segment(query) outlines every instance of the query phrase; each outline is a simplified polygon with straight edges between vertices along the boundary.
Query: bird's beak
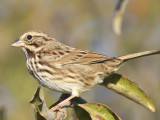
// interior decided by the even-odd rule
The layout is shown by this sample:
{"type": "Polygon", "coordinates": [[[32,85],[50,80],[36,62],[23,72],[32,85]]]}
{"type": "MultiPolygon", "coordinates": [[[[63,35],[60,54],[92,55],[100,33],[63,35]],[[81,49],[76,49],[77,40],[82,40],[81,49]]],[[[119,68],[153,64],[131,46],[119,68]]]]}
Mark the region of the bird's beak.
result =
{"type": "Polygon", "coordinates": [[[18,40],[16,40],[10,45],[13,47],[23,47],[24,45],[25,44],[21,41],[17,39],[18,40]]]}

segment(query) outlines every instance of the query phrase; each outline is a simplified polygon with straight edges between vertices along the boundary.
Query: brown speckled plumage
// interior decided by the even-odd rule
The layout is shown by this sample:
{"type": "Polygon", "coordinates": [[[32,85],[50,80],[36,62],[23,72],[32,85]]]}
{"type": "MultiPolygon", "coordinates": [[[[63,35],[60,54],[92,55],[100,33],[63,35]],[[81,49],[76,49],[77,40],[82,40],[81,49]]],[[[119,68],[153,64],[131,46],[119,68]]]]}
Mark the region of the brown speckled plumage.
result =
{"type": "Polygon", "coordinates": [[[41,32],[30,31],[25,33],[19,37],[19,40],[13,43],[12,46],[19,47],[23,50],[26,56],[27,62],[27,67],[31,75],[41,84],[45,87],[64,93],[71,93],[71,95],[70,99],[76,96],[79,96],[81,92],[83,92],[90,89],[97,84],[99,84],[103,82],[104,77],[108,76],[114,72],[118,70],[119,67],[122,63],[127,61],[127,60],[139,57],[144,56],[155,54],[160,54],[160,49],[159,51],[157,50],[142,52],[115,58],[112,58],[99,54],[88,51],[80,50],[67,46],[61,43],[45,34],[41,32]]]}

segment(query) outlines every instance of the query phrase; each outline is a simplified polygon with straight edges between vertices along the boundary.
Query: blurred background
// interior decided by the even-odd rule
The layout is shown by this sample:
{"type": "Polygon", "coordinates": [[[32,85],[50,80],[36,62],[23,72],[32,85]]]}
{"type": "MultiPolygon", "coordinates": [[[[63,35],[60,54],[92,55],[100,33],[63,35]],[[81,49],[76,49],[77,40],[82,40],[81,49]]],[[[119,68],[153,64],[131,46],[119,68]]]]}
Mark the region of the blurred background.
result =
{"type": "MultiPolygon", "coordinates": [[[[117,36],[113,33],[112,26],[113,12],[118,0],[20,0],[0,0],[0,107],[5,105],[7,120],[34,120],[34,115],[33,110],[28,103],[32,97],[38,85],[36,80],[30,76],[27,70],[25,62],[26,62],[24,54],[20,49],[10,47],[10,44],[23,33],[29,30],[35,30],[42,31],[62,42],[66,44],[77,48],[89,50],[113,57],[141,51],[156,49],[160,49],[160,0],[130,0],[130,1],[126,9],[122,26],[122,36],[117,36]]],[[[126,76],[132,80],[138,83],[141,88],[151,97],[156,107],[156,112],[152,113],[146,109],[122,96],[121,96],[116,93],[101,86],[96,86],[91,90],[82,94],[82,97],[89,102],[100,102],[106,104],[124,120],[156,120],[160,119],[160,55],[155,55],[130,61],[121,68],[118,72],[126,76]]],[[[57,101],[61,93],[54,92],[44,88],[44,93],[48,106],[57,101]]]]}

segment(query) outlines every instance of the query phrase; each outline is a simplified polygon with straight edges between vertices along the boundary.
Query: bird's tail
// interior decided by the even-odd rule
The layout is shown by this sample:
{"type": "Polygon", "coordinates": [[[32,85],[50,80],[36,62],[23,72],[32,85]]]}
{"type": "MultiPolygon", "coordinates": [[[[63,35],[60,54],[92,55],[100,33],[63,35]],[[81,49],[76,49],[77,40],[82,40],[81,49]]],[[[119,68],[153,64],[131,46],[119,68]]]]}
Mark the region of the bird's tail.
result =
{"type": "Polygon", "coordinates": [[[136,53],[131,54],[123,56],[117,57],[117,58],[122,60],[124,62],[128,61],[128,60],[137,58],[141,57],[146,56],[157,54],[160,54],[160,50],[153,50],[151,51],[147,51],[136,53]]]}

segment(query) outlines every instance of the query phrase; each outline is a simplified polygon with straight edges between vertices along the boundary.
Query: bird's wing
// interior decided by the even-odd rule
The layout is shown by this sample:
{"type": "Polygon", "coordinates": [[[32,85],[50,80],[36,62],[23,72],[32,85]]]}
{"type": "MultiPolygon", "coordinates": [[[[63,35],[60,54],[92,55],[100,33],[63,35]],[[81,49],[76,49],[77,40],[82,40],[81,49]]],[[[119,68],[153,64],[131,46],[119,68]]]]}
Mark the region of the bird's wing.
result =
{"type": "Polygon", "coordinates": [[[105,61],[109,59],[113,59],[106,56],[99,54],[88,51],[77,50],[73,50],[71,51],[67,54],[63,56],[58,60],[56,62],[63,64],[61,65],[76,64],[89,64],[100,63],[105,61]]]}

